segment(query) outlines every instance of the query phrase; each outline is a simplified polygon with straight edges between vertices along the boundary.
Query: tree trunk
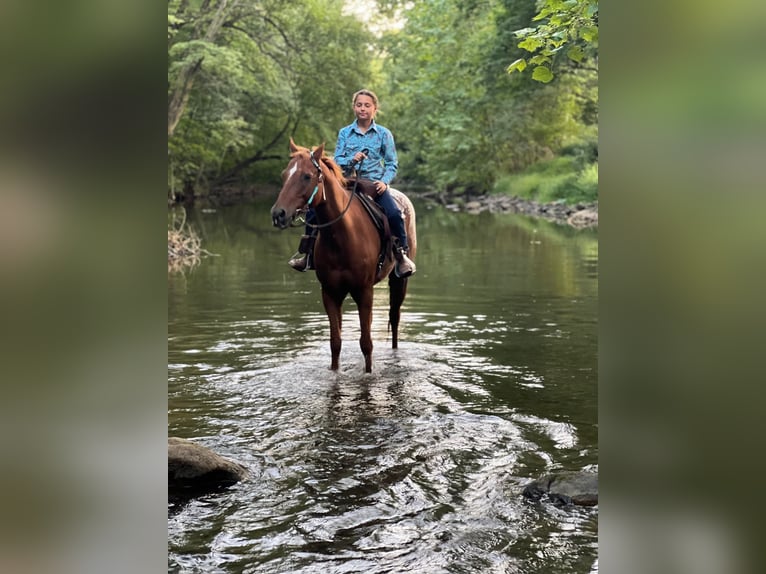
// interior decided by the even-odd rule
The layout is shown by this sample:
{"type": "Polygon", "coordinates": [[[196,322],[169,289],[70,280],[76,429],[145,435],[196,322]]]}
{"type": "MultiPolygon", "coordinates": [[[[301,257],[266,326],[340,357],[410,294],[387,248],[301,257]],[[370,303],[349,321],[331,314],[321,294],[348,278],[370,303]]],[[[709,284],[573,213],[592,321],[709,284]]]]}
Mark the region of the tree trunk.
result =
{"type": "MultiPolygon", "coordinates": [[[[200,58],[193,63],[184,68],[179,75],[169,98],[168,107],[168,140],[172,137],[177,125],[181,118],[186,108],[195,77],[201,68],[203,58],[200,58]]],[[[203,40],[213,43],[220,30],[227,13],[227,8],[231,9],[237,5],[238,0],[229,5],[229,0],[221,0],[217,8],[216,13],[205,32],[203,40]]],[[[202,8],[207,8],[209,2],[206,0],[202,8]]]]}
{"type": "Polygon", "coordinates": [[[180,74],[176,83],[176,87],[173,91],[168,105],[168,140],[172,137],[175,129],[186,107],[195,75],[199,70],[202,64],[203,58],[201,58],[194,63],[186,67],[180,74]]]}

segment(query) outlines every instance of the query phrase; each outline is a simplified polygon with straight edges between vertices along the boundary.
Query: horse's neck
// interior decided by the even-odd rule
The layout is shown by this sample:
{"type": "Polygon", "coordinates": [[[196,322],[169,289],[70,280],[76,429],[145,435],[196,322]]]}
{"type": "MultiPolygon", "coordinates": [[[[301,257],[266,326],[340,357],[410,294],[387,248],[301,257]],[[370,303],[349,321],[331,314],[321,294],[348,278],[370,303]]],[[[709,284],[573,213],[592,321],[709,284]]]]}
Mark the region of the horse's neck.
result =
{"type": "Polygon", "coordinates": [[[348,206],[351,196],[337,180],[331,179],[325,176],[324,183],[324,190],[319,190],[320,193],[324,192],[322,201],[317,207],[317,213],[319,217],[320,223],[324,223],[335,220],[339,218],[338,224],[342,223],[343,219],[341,216],[348,206]]]}

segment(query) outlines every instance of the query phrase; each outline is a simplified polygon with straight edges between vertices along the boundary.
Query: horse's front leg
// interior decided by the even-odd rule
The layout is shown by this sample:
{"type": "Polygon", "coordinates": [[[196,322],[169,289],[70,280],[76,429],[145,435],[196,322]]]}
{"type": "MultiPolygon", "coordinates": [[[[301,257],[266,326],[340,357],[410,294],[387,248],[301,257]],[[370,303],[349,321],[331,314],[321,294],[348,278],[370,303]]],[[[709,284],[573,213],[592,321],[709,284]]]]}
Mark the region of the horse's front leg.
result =
{"type": "Polygon", "coordinates": [[[341,335],[342,321],[342,307],[343,297],[334,296],[323,289],[322,294],[323,303],[330,323],[331,364],[331,370],[337,370],[339,367],[339,359],[342,343],[341,335]]]}
{"type": "Polygon", "coordinates": [[[357,293],[352,294],[357,304],[359,316],[361,334],[360,339],[360,347],[365,360],[365,372],[372,372],[372,357],[373,345],[371,332],[373,301],[373,288],[371,286],[357,293]]]}

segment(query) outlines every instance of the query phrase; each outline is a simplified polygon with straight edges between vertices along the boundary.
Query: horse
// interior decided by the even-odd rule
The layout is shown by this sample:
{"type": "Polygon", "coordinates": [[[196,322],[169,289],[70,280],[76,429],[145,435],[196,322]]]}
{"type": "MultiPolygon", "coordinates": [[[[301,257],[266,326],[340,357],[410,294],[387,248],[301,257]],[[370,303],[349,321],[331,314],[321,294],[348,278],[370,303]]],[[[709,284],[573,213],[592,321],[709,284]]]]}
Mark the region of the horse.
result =
{"type": "MultiPolygon", "coordinates": [[[[389,323],[393,349],[398,348],[398,331],[400,320],[400,310],[407,293],[408,278],[400,278],[394,272],[395,260],[390,247],[381,262],[379,255],[383,249],[381,236],[357,193],[346,189],[347,182],[340,168],[333,159],[324,155],[324,143],[313,150],[296,145],[290,138],[290,161],[282,174],[282,187],[271,211],[273,225],[282,230],[290,227],[298,216],[304,214],[308,207],[314,207],[319,232],[315,243],[313,259],[316,275],[321,287],[323,304],[330,323],[331,370],[338,370],[341,347],[342,305],[349,293],[357,305],[361,334],[359,342],[365,362],[365,372],[371,372],[373,344],[371,334],[373,299],[373,286],[387,276],[389,285],[389,323]]],[[[415,211],[409,199],[401,191],[389,189],[402,210],[409,244],[409,257],[414,260],[417,248],[415,211]]]]}

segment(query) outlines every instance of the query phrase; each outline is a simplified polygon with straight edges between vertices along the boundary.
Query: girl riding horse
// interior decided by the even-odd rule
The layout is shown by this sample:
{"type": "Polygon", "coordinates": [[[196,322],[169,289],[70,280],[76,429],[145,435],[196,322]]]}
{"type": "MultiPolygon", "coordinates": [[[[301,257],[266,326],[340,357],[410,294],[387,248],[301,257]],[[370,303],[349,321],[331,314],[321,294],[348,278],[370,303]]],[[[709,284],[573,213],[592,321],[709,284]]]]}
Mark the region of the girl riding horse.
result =
{"type": "MultiPolygon", "coordinates": [[[[397,173],[398,163],[394,139],[390,130],[376,123],[374,119],[378,109],[378,98],[373,92],[364,89],[353,94],[352,106],[356,120],[339,131],[334,157],[335,162],[343,169],[345,175],[349,176],[355,168],[359,187],[373,195],[376,201],[384,210],[388,219],[391,232],[395,239],[396,274],[400,277],[408,277],[416,271],[415,263],[408,257],[409,251],[408,239],[401,210],[390,193],[390,183],[397,173]]],[[[310,210],[306,217],[306,235],[302,238],[298,253],[288,262],[295,270],[303,272],[313,268],[313,246],[316,235],[315,218],[314,211],[310,210]]]]}

